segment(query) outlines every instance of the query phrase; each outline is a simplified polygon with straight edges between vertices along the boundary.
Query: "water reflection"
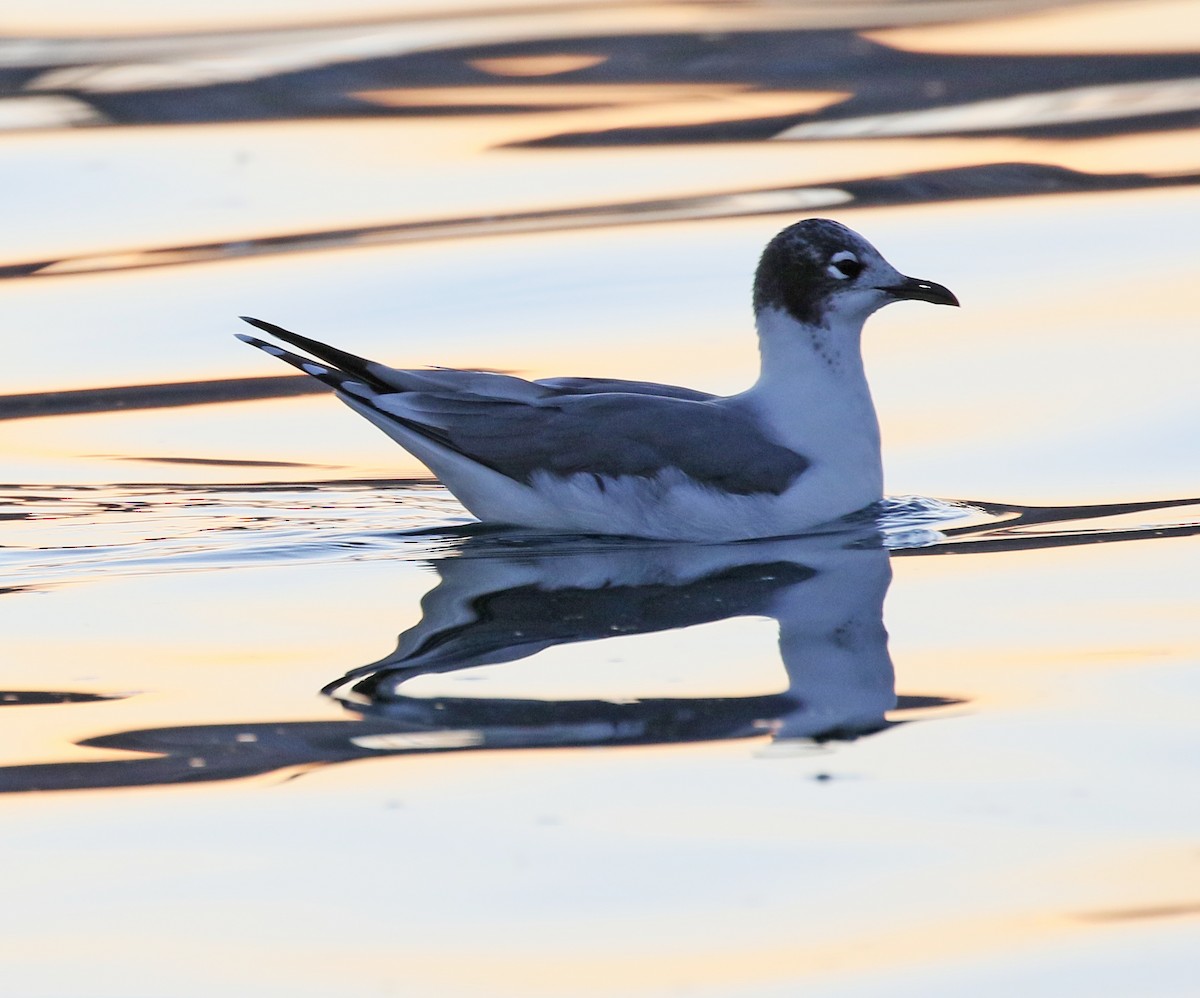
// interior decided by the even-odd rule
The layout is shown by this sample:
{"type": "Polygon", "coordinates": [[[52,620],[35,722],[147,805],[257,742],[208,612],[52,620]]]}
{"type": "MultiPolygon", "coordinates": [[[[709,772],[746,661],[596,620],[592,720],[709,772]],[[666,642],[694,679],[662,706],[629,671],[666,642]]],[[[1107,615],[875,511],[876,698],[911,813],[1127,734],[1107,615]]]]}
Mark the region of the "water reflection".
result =
{"type": "MultiPolygon", "coordinates": [[[[889,728],[887,713],[954,703],[939,697],[897,697],[881,611],[891,575],[888,553],[875,530],[822,537],[711,546],[536,538],[511,531],[488,532],[468,539],[434,564],[441,581],[422,601],[423,619],[402,635],[396,652],[333,683],[325,690],[359,717],[356,721],[192,726],[124,732],[86,740],[83,746],[153,753],[153,759],[0,767],[0,792],[204,781],[384,754],[473,749],[680,743],[763,736],[779,739],[848,740],[889,728]],[[784,692],[741,696],[538,699],[406,695],[405,684],[418,677],[516,661],[557,645],[642,635],[748,616],[772,618],[779,626],[778,650],[788,684],[784,692]]],[[[734,674],[743,663],[735,646],[726,666],[734,674]]]]}
{"type": "MultiPolygon", "coordinates": [[[[991,135],[1023,139],[1137,136],[1152,131],[1192,129],[1200,119],[1200,59],[1188,52],[1027,55],[946,53],[890,44],[883,29],[927,16],[887,7],[845,12],[771,6],[691,5],[683,18],[668,5],[645,4],[621,12],[618,30],[600,7],[543,11],[497,5],[484,15],[469,5],[364,24],[132,38],[0,39],[0,129],[388,117],[400,119],[406,143],[454,160],[465,151],[519,147],[551,161],[550,147],[638,147],[703,143],[854,140],[991,135]]],[[[814,184],[799,166],[793,187],[734,185],[688,197],[587,198],[565,207],[542,200],[538,209],[515,211],[491,200],[479,214],[429,213],[427,197],[402,217],[365,224],[279,231],[268,223],[248,231],[240,219],[227,240],[132,245],[121,240],[111,252],[6,260],[0,279],[111,271],[367,245],[614,225],[921,203],[959,198],[1111,190],[1196,183],[1194,172],[1094,174],[1062,168],[1061,149],[1039,164],[995,162],[986,148],[979,163],[960,169],[961,154],[931,153],[939,169],[863,179],[861,156],[814,184]]],[[[979,16],[970,4],[939,8],[938,21],[979,16]]],[[[989,5],[990,17],[1023,10],[1025,3],[989,5]]],[[[238,163],[252,154],[235,142],[238,163]]]]}
{"type": "MultiPolygon", "coordinates": [[[[526,113],[551,107],[579,112],[599,109],[595,124],[529,140],[579,144],[722,141],[778,137],[821,138],[842,135],[985,131],[1024,135],[1037,128],[1086,126],[1112,134],[1193,121],[1197,111],[1196,60],[1190,53],[965,55],[904,49],[861,31],[896,26],[914,19],[893,4],[870,11],[819,14],[809,5],[694,5],[681,17],[676,5],[641,4],[612,13],[592,5],[544,12],[537,19],[525,5],[497,6],[484,18],[470,6],[369,24],[136,38],[12,39],[0,43],[0,67],[9,70],[0,128],[277,119],[333,116],[526,113]],[[794,131],[822,123],[814,132],[794,131]]],[[[936,20],[971,19],[972,5],[940,5],[936,20]]],[[[988,7],[993,17],[1026,7],[1019,1],[988,7]]]]}
{"type": "MultiPolygon", "coordinates": [[[[883,601],[891,575],[888,554],[877,535],[866,533],[716,546],[631,544],[511,546],[511,534],[470,539],[456,556],[435,563],[441,583],[423,599],[421,622],[402,635],[394,654],[354,672],[326,690],[353,709],[422,726],[472,725],[472,721],[528,728],[532,737],[558,744],[695,740],[770,731],[775,738],[853,738],[886,728],[885,713],[897,705],[882,619],[883,601]],[[572,701],[568,710],[550,702],[407,696],[403,687],[414,678],[524,659],[553,646],[669,630],[745,616],[772,618],[779,626],[779,654],[787,676],[787,691],[771,698],[642,699],[630,704],[593,700],[572,701]],[[554,734],[538,733],[548,723],[554,734]]],[[[488,744],[487,725],[481,727],[480,744],[488,744]]],[[[736,649],[727,666],[738,669],[736,649]]]]}
{"type": "MultiPolygon", "coordinates": [[[[1041,163],[995,163],[867,177],[831,177],[817,185],[722,191],[706,195],[583,205],[578,207],[445,218],[242,238],[225,242],[147,248],[142,250],[18,262],[0,266],[0,280],[125,271],[370,246],[630,225],[781,214],[797,215],[831,209],[907,206],[987,198],[1165,188],[1200,185],[1200,173],[1186,172],[1160,176],[1147,173],[1094,173],[1041,163]]],[[[0,397],[0,419],[129,408],[147,408],[306,394],[293,378],[277,377],[132,387],[0,397]]]]}
{"type": "MultiPolygon", "coordinates": [[[[186,265],[235,259],[261,269],[274,256],[475,237],[1020,196],[1147,189],[1200,183],[1191,131],[1200,120],[1197,55],[1164,51],[1103,55],[1077,51],[1086,31],[1061,31],[1065,52],[1034,26],[1043,54],[931,52],[918,37],[862,32],[931,16],[946,22],[978,16],[980,5],[779,5],[684,4],[487,6],[452,4],[373,24],[199,34],[0,39],[0,130],[89,127],[85,134],[8,137],[42,178],[46,162],[77,162],[52,189],[104,192],[94,202],[129,204],[108,187],[142,161],[199,196],[205,223],[139,189],[139,213],[171,220],[143,229],[73,208],[70,226],[51,239],[17,240],[0,270],[11,303],[71,283],[136,297],[114,272],[180,266],[178,288],[207,271],[186,265]],[[417,164],[408,171],[373,138],[343,163],[326,163],[318,152],[350,139],[370,118],[417,164]],[[258,141],[276,129],[215,127],[212,122],[301,122],[294,133],[315,155],[258,141]],[[270,211],[254,175],[291,159],[279,180],[289,202],[270,211]],[[174,140],[194,133],[223,153],[208,159],[174,140]],[[377,183],[368,208],[345,195],[377,183]],[[112,179],[80,181],[111,160],[112,179]],[[359,119],[332,138],[327,119],[359,119]],[[390,188],[416,192],[409,200],[380,198],[390,188]],[[1179,129],[1153,145],[1148,132],[1179,129]]],[[[108,734],[79,744],[144,753],[143,759],[0,768],[0,788],[17,790],[212,780],[382,754],[478,748],[696,741],[743,737],[850,739],[884,729],[890,712],[945,703],[945,698],[896,697],[880,614],[888,557],[877,545],[826,541],[699,549],[546,547],[496,534],[455,542],[396,540],[398,527],[452,511],[426,485],[330,482],[246,489],[16,490],[1,518],[20,522],[27,543],[8,545],[0,562],[22,581],[0,589],[15,600],[66,582],[288,562],[437,557],[439,582],[395,653],[330,685],[354,720],[162,727],[108,734]],[[554,649],[738,619],[762,616],[776,621],[785,691],[742,696],[533,699],[417,695],[437,675],[523,660],[554,649]],[[319,487],[319,501],[287,494],[319,487]]],[[[979,502],[981,523],[918,529],[892,554],[932,556],[1195,534],[1199,524],[1138,519],[1141,512],[1195,502],[1042,510],[979,502]],[[1131,522],[1121,530],[1082,522],[1120,514],[1131,522]]],[[[139,387],[88,371],[60,382],[125,386],[0,397],[0,420],[292,395],[314,390],[307,378],[180,380],[175,370],[139,387]]],[[[158,462],[246,465],[234,448],[199,458],[169,434],[170,449],[104,447],[158,462]]],[[[352,253],[324,274],[335,298],[371,300],[342,290],[366,258],[352,253]]],[[[1104,272],[1107,258],[1090,247],[1051,275],[1104,272]]],[[[32,710],[74,695],[29,692],[7,703],[32,710]]],[[[1046,5],[1032,1],[984,4],[988,15],[1046,5]]],[[[64,348],[39,371],[94,353],[64,348]]],[[[213,269],[221,286],[236,284],[239,270],[213,269]]],[[[90,346],[94,323],[71,323],[90,346]]],[[[289,296],[308,283],[287,273],[289,296]]],[[[148,302],[164,292],[137,284],[148,302]]],[[[549,326],[562,318],[542,304],[549,326]]]]}
{"type": "Polygon", "coordinates": [[[88,703],[123,699],[126,694],[98,694],[68,691],[21,690],[19,691],[0,691],[0,707],[19,706],[88,703]]]}
{"type": "Polygon", "coordinates": [[[32,393],[0,396],[0,419],[19,419],[139,409],[164,408],[268,398],[278,398],[314,394],[324,390],[319,384],[314,386],[311,379],[295,376],[272,376],[164,384],[32,393]]]}
{"type": "MultiPolygon", "coordinates": [[[[0,492],[0,522],[21,522],[21,543],[12,542],[0,550],[0,567],[20,584],[0,587],[0,595],[45,591],[62,584],[93,583],[128,576],[317,562],[420,560],[452,558],[482,529],[445,490],[429,479],[260,482],[246,485],[6,486],[0,492]]],[[[1200,499],[1194,498],[1101,504],[1040,507],[982,500],[948,502],[919,497],[887,498],[870,514],[893,555],[934,555],[957,551],[1013,550],[1189,535],[1200,532],[1200,499]]],[[[163,455],[154,460],[177,466],[188,459],[163,455]]]]}
{"type": "MultiPolygon", "coordinates": [[[[424,551],[439,580],[423,599],[421,621],[402,634],[395,652],[331,682],[324,690],[354,715],[352,720],[191,725],[122,731],[80,741],[82,747],[143,753],[144,758],[0,766],[0,793],[152,785],[223,780],[379,756],[467,750],[689,743],[744,738],[821,742],[861,738],[958,700],[938,695],[897,695],[882,614],[891,574],[889,557],[1027,550],[1200,534],[1195,499],[1042,509],[995,503],[974,503],[974,522],[947,525],[929,501],[891,501],[876,524],[825,536],[704,546],[558,537],[470,526],[425,536],[424,551]],[[505,666],[564,645],[579,646],[749,618],[774,620],[783,690],[719,696],[576,696],[571,698],[422,695],[418,687],[485,666],[505,666]]],[[[96,695],[35,691],[3,695],[12,706],[67,704],[97,699],[96,695]]],[[[755,663],[736,641],[710,651],[733,682],[755,663]]],[[[631,645],[633,666],[650,674],[661,664],[657,645],[631,645]]]]}

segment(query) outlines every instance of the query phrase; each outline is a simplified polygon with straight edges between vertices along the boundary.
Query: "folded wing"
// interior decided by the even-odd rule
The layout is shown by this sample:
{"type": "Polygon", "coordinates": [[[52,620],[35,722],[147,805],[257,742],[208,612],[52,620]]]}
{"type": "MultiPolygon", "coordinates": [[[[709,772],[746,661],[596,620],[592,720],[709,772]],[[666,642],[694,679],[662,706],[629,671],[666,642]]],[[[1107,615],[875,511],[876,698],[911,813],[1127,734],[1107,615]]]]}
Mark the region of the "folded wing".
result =
{"type": "Polygon", "coordinates": [[[782,493],[809,464],[803,456],[768,439],[740,410],[716,401],[700,401],[627,393],[563,396],[526,403],[462,393],[413,392],[378,395],[372,401],[373,406],[448,447],[515,480],[529,482],[539,473],[561,476],[585,474],[611,479],[626,476],[651,478],[673,469],[702,484],[735,494],[782,493]]]}
{"type": "Polygon", "coordinates": [[[426,371],[393,369],[256,319],[247,322],[311,353],[321,364],[247,335],[240,338],[324,382],[404,444],[407,432],[527,485],[541,474],[561,477],[590,474],[602,487],[606,479],[683,474],[697,483],[732,494],[783,493],[810,464],[805,457],[769,439],[743,411],[727,400],[691,390],[647,383],[571,378],[533,382],[498,374],[440,369],[426,371]]]}

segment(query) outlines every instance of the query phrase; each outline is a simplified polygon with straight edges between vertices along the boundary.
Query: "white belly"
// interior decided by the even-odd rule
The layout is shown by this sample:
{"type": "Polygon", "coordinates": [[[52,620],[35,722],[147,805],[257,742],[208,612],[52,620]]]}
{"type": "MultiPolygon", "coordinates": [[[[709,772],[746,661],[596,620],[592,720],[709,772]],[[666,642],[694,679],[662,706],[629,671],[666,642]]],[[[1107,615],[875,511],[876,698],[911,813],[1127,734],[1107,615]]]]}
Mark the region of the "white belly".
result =
{"type": "Polygon", "coordinates": [[[537,473],[529,486],[509,482],[509,486],[470,498],[458,493],[470,510],[482,519],[560,531],[715,542],[790,535],[804,532],[862,508],[882,498],[877,487],[867,482],[824,482],[817,469],[809,469],[790,490],[778,496],[769,494],[733,495],[701,485],[676,471],[666,471],[651,479],[631,477],[612,479],[582,473],[566,478],[537,473]]]}

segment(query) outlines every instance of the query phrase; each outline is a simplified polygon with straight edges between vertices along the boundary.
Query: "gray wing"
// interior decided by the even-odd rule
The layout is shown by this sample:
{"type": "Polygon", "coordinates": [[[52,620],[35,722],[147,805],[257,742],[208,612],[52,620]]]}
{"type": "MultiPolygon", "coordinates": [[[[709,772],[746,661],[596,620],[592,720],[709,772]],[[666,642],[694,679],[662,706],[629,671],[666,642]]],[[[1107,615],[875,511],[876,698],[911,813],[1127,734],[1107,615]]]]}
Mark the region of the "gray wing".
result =
{"type": "Polygon", "coordinates": [[[562,476],[584,473],[613,478],[620,476],[652,477],[664,469],[676,468],[698,482],[735,494],[782,493],[810,464],[803,456],[768,439],[743,411],[714,402],[640,394],[570,395],[527,403],[460,393],[408,392],[374,395],[371,404],[413,430],[515,480],[529,482],[536,471],[562,476]]]}
{"type": "Polygon", "coordinates": [[[810,464],[804,456],[769,440],[744,412],[707,393],[657,384],[599,379],[559,378],[537,383],[499,374],[441,369],[409,371],[390,368],[256,319],[245,321],[309,352],[331,366],[325,367],[255,338],[239,334],[239,338],[292,365],[409,430],[518,481],[529,482],[536,471],[562,476],[584,473],[608,477],[631,476],[651,478],[665,469],[676,469],[699,482],[736,494],[782,493],[810,464]]]}
{"type": "Polygon", "coordinates": [[[371,370],[384,385],[395,390],[443,393],[469,393],[515,401],[530,402],[564,396],[610,394],[631,394],[709,402],[718,397],[710,393],[678,386],[628,380],[573,377],[559,377],[529,381],[511,375],[448,368],[414,369],[394,369],[372,362],[371,370]]]}
{"type": "Polygon", "coordinates": [[[709,401],[718,397],[709,393],[683,387],[636,381],[574,377],[557,377],[548,379],[539,379],[531,384],[550,389],[557,394],[566,395],[617,393],[645,395],[700,401],[709,401]]]}

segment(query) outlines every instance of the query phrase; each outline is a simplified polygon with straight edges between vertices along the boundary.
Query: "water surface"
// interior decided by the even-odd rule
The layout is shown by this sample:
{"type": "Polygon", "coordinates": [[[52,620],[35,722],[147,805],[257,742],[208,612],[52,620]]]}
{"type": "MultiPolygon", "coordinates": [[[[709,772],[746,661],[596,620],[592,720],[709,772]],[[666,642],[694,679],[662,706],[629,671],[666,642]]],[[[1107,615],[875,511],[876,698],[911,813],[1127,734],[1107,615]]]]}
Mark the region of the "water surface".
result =
{"type": "Polygon", "coordinates": [[[28,996],[351,995],[1190,994],[1197,900],[1194,714],[1200,695],[1197,448],[1194,234],[1200,199],[1200,24],[1186,3],[680,4],[284,5],[264,2],[158,10],[115,4],[103,26],[86,4],[19,5],[0,44],[0,178],[15,195],[0,240],[0,295],[9,332],[0,411],[0,618],[8,651],[0,691],[0,835],[10,862],[0,967],[28,996]],[[231,339],[247,313],[397,364],[474,366],[531,376],[613,375],[737,392],[755,375],[748,288],[759,248],[781,226],[808,214],[832,215],[861,231],[899,267],[953,287],[964,309],[890,308],[867,326],[867,361],[884,431],[889,501],[836,533],[735,545],[643,543],[483,529],[416,463],[352,413],[231,339]]]}

